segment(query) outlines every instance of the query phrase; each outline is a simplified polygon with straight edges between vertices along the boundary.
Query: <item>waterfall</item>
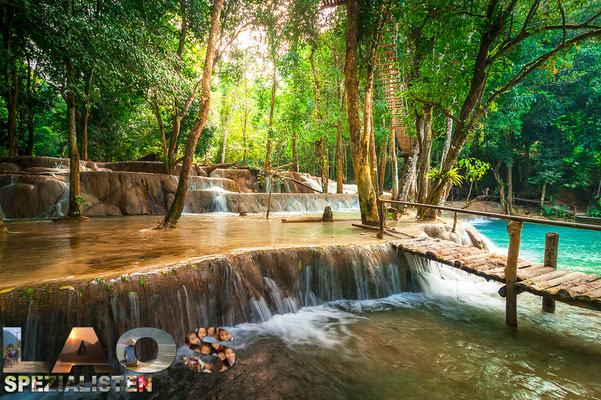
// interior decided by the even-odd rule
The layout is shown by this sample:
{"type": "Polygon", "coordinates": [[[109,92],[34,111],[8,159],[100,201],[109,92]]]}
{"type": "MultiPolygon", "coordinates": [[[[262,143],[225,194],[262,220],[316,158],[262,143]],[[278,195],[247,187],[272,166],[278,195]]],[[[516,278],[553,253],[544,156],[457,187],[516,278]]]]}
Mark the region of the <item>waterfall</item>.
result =
{"type": "Polygon", "coordinates": [[[225,196],[226,191],[223,189],[217,187],[213,187],[209,190],[215,193],[210,207],[210,212],[228,212],[227,200],[225,196]]]}
{"type": "Polygon", "coordinates": [[[127,330],[142,326],[150,326],[166,330],[180,342],[191,327],[216,325],[229,326],[240,323],[266,321],[276,315],[296,312],[303,307],[344,299],[354,300],[384,297],[404,291],[413,291],[417,288],[409,268],[389,243],[362,246],[311,246],[277,249],[239,251],[234,254],[206,257],[199,261],[179,263],[162,267],[163,274],[160,270],[133,274],[127,279],[118,278],[108,281],[86,281],[70,282],[74,289],[59,289],[59,282],[34,288],[31,298],[19,295],[17,290],[0,295],[0,324],[7,326],[24,326],[29,343],[36,343],[35,356],[52,361],[73,326],[95,326],[111,360],[116,360],[111,343],[127,330]]]}

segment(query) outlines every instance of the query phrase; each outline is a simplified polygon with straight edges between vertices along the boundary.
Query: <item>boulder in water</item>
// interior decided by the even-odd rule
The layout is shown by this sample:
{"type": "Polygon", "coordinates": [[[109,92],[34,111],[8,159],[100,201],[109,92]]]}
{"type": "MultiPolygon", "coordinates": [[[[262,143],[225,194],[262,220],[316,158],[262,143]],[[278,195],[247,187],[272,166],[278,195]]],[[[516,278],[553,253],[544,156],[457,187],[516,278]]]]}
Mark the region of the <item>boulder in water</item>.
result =
{"type": "Polygon", "coordinates": [[[456,232],[452,232],[452,225],[443,223],[421,224],[419,227],[425,234],[433,238],[452,241],[461,244],[470,245],[483,250],[488,250],[488,248],[480,234],[475,227],[468,223],[460,221],[457,222],[456,232]]]}

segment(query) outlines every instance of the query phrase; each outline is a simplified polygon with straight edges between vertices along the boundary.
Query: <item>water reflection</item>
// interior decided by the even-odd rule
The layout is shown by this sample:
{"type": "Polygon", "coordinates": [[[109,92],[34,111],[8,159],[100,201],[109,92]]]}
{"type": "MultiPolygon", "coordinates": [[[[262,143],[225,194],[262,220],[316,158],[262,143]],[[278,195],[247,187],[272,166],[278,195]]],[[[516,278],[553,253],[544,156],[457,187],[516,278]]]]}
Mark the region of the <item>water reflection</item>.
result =
{"type": "MultiPolygon", "coordinates": [[[[358,228],[353,228],[348,220],[331,223],[282,223],[277,214],[267,221],[262,214],[240,217],[233,215],[192,215],[183,215],[176,230],[149,230],[161,217],[153,216],[142,216],[95,218],[84,223],[74,222],[57,223],[46,221],[11,222],[8,227],[13,233],[0,242],[0,287],[8,287],[30,283],[33,276],[37,280],[63,279],[68,277],[89,278],[127,273],[199,256],[228,252],[238,249],[294,245],[362,243],[376,241],[373,235],[360,235],[358,228]]],[[[358,218],[358,213],[337,213],[336,218],[358,218]]]]}

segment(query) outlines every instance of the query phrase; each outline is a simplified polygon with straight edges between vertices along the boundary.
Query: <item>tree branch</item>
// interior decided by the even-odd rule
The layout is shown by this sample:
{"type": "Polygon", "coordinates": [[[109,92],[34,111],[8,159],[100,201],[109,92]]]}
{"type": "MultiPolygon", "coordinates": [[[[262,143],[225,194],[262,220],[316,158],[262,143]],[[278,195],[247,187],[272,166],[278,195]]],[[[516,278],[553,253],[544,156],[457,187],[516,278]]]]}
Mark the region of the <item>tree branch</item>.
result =
{"type": "Polygon", "coordinates": [[[474,116],[474,120],[487,110],[494,101],[502,94],[513,88],[527,77],[531,73],[550,58],[562,50],[570,47],[586,39],[597,36],[601,37],[601,29],[594,31],[590,31],[579,35],[563,43],[552,50],[544,54],[538,58],[523,66],[517,74],[504,86],[493,93],[485,103],[484,106],[480,107],[474,116]]]}
{"type": "Polygon", "coordinates": [[[552,25],[530,30],[524,29],[515,37],[512,39],[506,40],[500,47],[498,51],[490,56],[487,62],[490,64],[494,62],[500,55],[508,51],[516,45],[535,34],[548,31],[560,30],[564,30],[564,37],[563,42],[565,42],[566,32],[568,30],[589,29],[594,30],[601,29],[601,26],[591,25],[592,22],[601,16],[601,11],[600,11],[584,22],[580,24],[565,24],[565,18],[562,12],[563,21],[563,25],[552,25]]]}

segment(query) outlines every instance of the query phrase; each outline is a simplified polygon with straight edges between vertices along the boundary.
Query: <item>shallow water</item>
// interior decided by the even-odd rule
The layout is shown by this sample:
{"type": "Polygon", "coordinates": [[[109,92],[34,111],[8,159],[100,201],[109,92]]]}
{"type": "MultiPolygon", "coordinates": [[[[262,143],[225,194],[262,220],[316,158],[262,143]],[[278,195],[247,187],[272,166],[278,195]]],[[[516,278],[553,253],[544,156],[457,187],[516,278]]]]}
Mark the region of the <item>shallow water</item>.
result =
{"type": "MultiPolygon", "coordinates": [[[[505,303],[497,293],[500,286],[447,267],[421,261],[412,266],[421,288],[421,293],[398,293],[386,298],[354,301],[341,300],[302,309],[295,313],[276,315],[264,322],[240,324],[229,328],[235,338],[237,359],[234,369],[221,374],[200,375],[177,365],[154,377],[153,398],[189,398],[200,393],[207,398],[397,399],[480,398],[484,399],[601,398],[601,314],[559,303],[555,314],[541,313],[541,298],[525,293],[518,297],[518,331],[515,335],[505,327],[505,303]]],[[[32,237],[26,249],[40,253],[28,256],[24,249],[3,247],[3,256],[21,252],[23,263],[45,274],[45,265],[56,265],[56,273],[96,273],[107,265],[107,271],[128,268],[136,261],[138,267],[188,255],[195,256],[239,248],[320,242],[340,243],[342,239],[371,241],[374,235],[359,236],[348,221],[332,224],[284,224],[252,216],[246,219],[223,215],[219,216],[184,216],[180,231],[143,231],[157,217],[137,217],[93,220],[76,228],[53,223],[51,239],[37,231],[44,222],[11,224],[9,228],[32,237]],[[87,260],[112,248],[113,252],[98,264],[82,264],[87,260]],[[159,256],[155,259],[139,260],[135,258],[146,253],[159,256]],[[113,235],[101,235],[94,232],[110,228],[113,235]],[[70,267],[70,259],[79,260],[77,265],[70,267]],[[211,246],[207,244],[207,233],[212,235],[211,246]]],[[[575,269],[594,268],[598,253],[588,231],[570,248],[575,230],[552,229],[560,233],[560,265],[575,269]],[[563,259],[562,251],[572,252],[570,257],[563,259]]],[[[531,230],[528,224],[524,228],[521,257],[541,261],[545,231],[531,230]]],[[[494,220],[474,224],[500,246],[506,245],[506,224],[494,220]]],[[[16,277],[23,276],[16,257],[12,270],[16,277]]]]}
{"type": "Polygon", "coordinates": [[[517,398],[521,399],[556,398],[599,398],[601,394],[601,323],[598,313],[558,304],[556,315],[541,313],[540,298],[526,294],[519,297],[519,332],[511,334],[504,325],[504,301],[496,294],[499,286],[440,266],[422,275],[425,293],[401,293],[382,299],[355,301],[338,301],[315,307],[305,307],[295,314],[277,315],[264,323],[242,324],[230,329],[237,343],[238,366],[221,377],[212,376],[203,380],[175,372],[157,381],[159,392],[164,393],[176,377],[190,380],[171,394],[176,398],[184,398],[198,390],[224,398],[242,398],[250,395],[262,398],[386,399],[409,398],[424,399],[455,398],[517,398]]]}
{"type": "MultiPolygon", "coordinates": [[[[520,257],[538,263],[542,263],[544,259],[545,233],[554,232],[559,233],[558,264],[558,269],[568,269],[590,273],[601,273],[601,232],[569,228],[556,227],[527,223],[523,225],[521,240],[520,257]]],[[[506,254],[509,243],[509,238],[507,232],[507,221],[488,219],[477,219],[469,221],[495,245],[492,250],[506,254]]]]}
{"type": "MultiPolygon", "coordinates": [[[[294,213],[273,214],[269,221],[262,215],[250,215],[243,218],[233,214],[216,213],[212,214],[187,214],[182,216],[177,229],[163,230],[150,230],[161,218],[157,216],[140,216],[93,218],[84,223],[75,222],[25,221],[8,223],[8,228],[12,233],[0,242],[0,287],[15,286],[31,282],[33,277],[36,282],[74,277],[91,279],[97,276],[109,276],[139,271],[195,257],[234,251],[239,249],[299,245],[360,243],[377,242],[376,236],[362,233],[360,229],[352,227],[352,221],[346,220],[330,223],[282,223],[279,219],[289,217],[294,213]]],[[[336,213],[335,218],[358,218],[358,213],[336,213]]]]}

